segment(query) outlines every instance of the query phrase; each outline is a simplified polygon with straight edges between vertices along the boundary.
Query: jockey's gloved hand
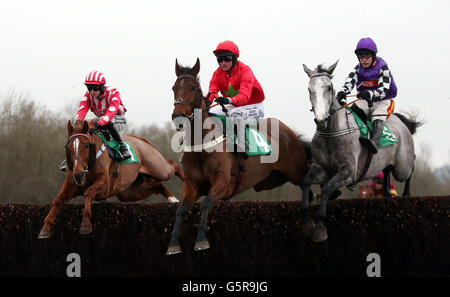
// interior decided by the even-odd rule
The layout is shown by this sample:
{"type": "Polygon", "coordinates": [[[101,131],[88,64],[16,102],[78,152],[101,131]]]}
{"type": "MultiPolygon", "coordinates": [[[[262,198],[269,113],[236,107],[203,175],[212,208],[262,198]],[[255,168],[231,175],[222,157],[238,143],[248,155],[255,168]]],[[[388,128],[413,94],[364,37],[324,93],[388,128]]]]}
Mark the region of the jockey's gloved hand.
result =
{"type": "Polygon", "coordinates": [[[345,105],[347,103],[346,98],[346,93],[343,91],[339,91],[336,96],[337,101],[338,101],[341,106],[345,105]]]}
{"type": "Polygon", "coordinates": [[[357,98],[364,99],[366,101],[367,101],[369,107],[373,107],[372,94],[370,91],[366,90],[365,91],[361,91],[361,92],[357,94],[357,98]]]}
{"type": "Polygon", "coordinates": [[[226,97],[219,97],[217,98],[213,101],[221,104],[232,104],[232,100],[230,98],[226,97]]]}

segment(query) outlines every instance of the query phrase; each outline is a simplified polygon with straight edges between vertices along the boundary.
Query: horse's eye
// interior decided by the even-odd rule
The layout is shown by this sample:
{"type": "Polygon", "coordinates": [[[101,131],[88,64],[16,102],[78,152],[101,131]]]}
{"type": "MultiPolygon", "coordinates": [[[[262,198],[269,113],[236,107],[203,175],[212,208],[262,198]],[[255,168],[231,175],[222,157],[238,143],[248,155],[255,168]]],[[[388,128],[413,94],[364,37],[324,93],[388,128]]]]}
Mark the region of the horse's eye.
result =
{"type": "Polygon", "coordinates": [[[89,146],[90,145],[86,143],[85,146],[85,148],[88,148],[89,146]]]}
{"type": "Polygon", "coordinates": [[[194,86],[192,86],[191,89],[191,91],[195,91],[196,87],[194,86]]]}

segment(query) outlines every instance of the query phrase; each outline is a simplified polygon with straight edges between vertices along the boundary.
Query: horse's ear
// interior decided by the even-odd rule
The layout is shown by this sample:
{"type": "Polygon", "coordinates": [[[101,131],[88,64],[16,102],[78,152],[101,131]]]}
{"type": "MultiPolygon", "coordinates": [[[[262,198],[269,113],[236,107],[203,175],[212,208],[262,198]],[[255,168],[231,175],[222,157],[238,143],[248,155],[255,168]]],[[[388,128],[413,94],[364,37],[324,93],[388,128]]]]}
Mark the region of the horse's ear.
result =
{"type": "Polygon", "coordinates": [[[193,68],[192,67],[192,71],[195,77],[197,77],[198,74],[200,70],[200,61],[198,57],[196,61],[196,62],[193,68]]]}
{"type": "Polygon", "coordinates": [[[83,124],[83,131],[82,129],[83,133],[87,133],[89,129],[89,126],[87,121],[84,121],[83,124]]]}
{"type": "Polygon", "coordinates": [[[68,120],[68,135],[70,136],[71,135],[73,131],[73,127],[70,120],[68,120]]]}
{"type": "Polygon", "coordinates": [[[313,72],[313,71],[308,68],[305,64],[303,64],[303,68],[305,72],[306,72],[309,77],[311,77],[311,76],[313,72]]]}
{"type": "Polygon", "coordinates": [[[337,60],[334,64],[327,68],[327,72],[331,75],[335,69],[337,65],[339,60],[337,60]]]}
{"type": "Polygon", "coordinates": [[[182,68],[178,63],[177,59],[176,58],[175,65],[175,70],[177,77],[181,76],[183,72],[182,68]]]}

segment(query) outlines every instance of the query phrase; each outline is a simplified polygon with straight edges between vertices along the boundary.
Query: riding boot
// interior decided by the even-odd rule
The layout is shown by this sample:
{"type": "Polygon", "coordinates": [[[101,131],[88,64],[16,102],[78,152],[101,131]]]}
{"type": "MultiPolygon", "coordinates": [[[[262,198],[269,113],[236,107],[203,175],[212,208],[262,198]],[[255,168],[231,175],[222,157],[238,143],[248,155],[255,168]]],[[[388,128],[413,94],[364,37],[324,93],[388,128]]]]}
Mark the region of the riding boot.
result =
{"type": "Polygon", "coordinates": [[[360,141],[367,146],[369,150],[372,154],[376,154],[378,151],[378,147],[377,149],[378,142],[383,132],[384,128],[384,121],[380,120],[375,120],[373,123],[373,128],[370,139],[366,138],[360,137],[360,141]]]}
{"type": "Polygon", "coordinates": [[[249,158],[249,156],[247,152],[245,144],[246,138],[246,126],[241,118],[236,118],[235,121],[241,121],[241,123],[236,125],[234,128],[235,128],[235,135],[238,135],[238,127],[242,127],[243,126],[245,130],[244,131],[244,142],[243,144],[240,140],[239,142],[239,136],[235,144],[235,152],[242,155],[240,156],[245,160],[249,158]]]}
{"type": "Polygon", "coordinates": [[[120,135],[112,123],[108,123],[110,124],[105,125],[112,137],[118,142],[120,146],[119,148],[119,152],[121,156],[121,159],[124,160],[131,158],[132,156],[126,145],[124,144],[122,139],[120,135]]]}

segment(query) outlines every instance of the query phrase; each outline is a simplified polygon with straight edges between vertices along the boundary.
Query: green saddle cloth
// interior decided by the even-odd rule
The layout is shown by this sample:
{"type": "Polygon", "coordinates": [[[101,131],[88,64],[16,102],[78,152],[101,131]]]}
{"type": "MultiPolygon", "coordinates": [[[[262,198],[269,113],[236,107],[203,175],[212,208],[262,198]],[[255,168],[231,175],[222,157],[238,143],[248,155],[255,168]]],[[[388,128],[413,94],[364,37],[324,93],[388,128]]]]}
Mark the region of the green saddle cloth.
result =
{"type": "MultiPolygon", "coordinates": [[[[385,122],[384,126],[383,133],[380,138],[377,147],[379,148],[388,146],[398,142],[398,141],[396,137],[391,131],[385,122]]],[[[364,122],[351,108],[347,107],[347,109],[351,111],[355,119],[360,130],[361,134],[362,137],[369,138],[370,134],[373,129],[373,125],[372,125],[371,121],[364,122]]]]}
{"type": "MultiPolygon", "coordinates": [[[[246,139],[246,151],[249,156],[268,155],[272,154],[272,149],[265,136],[261,132],[256,129],[246,126],[246,131],[245,135],[246,139]]],[[[219,118],[222,122],[223,126],[226,127],[226,125],[231,125],[228,119],[224,116],[216,114],[209,114],[212,116],[219,118]]],[[[234,135],[234,143],[237,143],[237,135],[234,135]]]]}
{"type": "MultiPolygon", "coordinates": [[[[111,158],[114,159],[119,159],[120,157],[119,149],[120,147],[119,143],[111,137],[111,139],[110,140],[106,140],[102,133],[96,132],[94,132],[102,141],[106,146],[108,148],[108,152],[111,158]]],[[[120,162],[119,164],[135,163],[139,163],[140,161],[133,148],[130,143],[124,141],[125,146],[126,145],[132,156],[129,158],[120,162]]]]}

